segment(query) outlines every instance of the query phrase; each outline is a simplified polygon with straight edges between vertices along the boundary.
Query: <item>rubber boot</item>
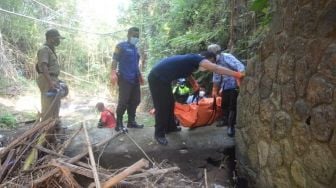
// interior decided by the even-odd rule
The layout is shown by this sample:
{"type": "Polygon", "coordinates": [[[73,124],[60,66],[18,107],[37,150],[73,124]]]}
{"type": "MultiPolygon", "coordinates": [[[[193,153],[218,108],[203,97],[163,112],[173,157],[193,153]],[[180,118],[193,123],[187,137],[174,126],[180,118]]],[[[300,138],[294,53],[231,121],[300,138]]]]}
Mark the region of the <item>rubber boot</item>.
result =
{"type": "Polygon", "coordinates": [[[128,132],[127,128],[124,127],[123,124],[122,118],[118,118],[117,116],[117,124],[115,128],[115,129],[117,132],[122,131],[123,133],[127,133],[128,132]]]}
{"type": "Polygon", "coordinates": [[[143,124],[139,124],[135,121],[132,121],[127,123],[127,128],[142,128],[145,126],[143,124]]]}

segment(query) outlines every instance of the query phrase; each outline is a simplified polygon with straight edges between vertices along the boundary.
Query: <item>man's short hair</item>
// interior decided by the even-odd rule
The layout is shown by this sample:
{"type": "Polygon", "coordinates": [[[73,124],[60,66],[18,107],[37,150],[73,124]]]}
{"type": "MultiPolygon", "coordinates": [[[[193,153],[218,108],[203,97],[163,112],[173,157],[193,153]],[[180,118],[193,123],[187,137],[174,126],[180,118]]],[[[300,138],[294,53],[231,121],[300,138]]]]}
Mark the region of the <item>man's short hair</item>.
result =
{"type": "Polygon", "coordinates": [[[202,51],[200,55],[206,58],[206,59],[210,59],[211,58],[216,59],[216,54],[212,52],[208,51],[203,51],[203,53],[202,51]]]}
{"type": "Polygon", "coordinates": [[[100,109],[98,108],[104,108],[104,103],[100,102],[99,102],[96,104],[96,108],[100,109]]]}
{"type": "Polygon", "coordinates": [[[128,34],[130,34],[132,32],[139,32],[139,28],[137,27],[132,27],[128,29],[128,34]]]}

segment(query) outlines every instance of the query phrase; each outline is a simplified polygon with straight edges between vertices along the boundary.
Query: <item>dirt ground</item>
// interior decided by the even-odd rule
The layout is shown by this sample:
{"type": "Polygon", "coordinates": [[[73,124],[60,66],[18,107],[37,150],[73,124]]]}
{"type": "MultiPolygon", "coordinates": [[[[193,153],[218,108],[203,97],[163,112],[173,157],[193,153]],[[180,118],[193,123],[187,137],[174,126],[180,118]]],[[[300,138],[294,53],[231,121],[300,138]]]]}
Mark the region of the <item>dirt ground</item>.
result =
{"type": "MultiPolygon", "coordinates": [[[[217,188],[226,187],[236,187],[233,178],[232,179],[234,168],[234,148],[224,149],[220,151],[208,150],[204,148],[198,151],[195,151],[189,155],[187,149],[180,148],[166,157],[168,161],[165,162],[169,165],[179,166],[181,170],[178,178],[185,177],[188,181],[197,182],[190,187],[205,187],[204,180],[207,179],[208,187],[213,187],[217,188]],[[176,152],[180,154],[186,153],[181,159],[181,155],[177,155],[176,152]],[[197,153],[203,154],[206,153],[208,157],[203,157],[206,155],[197,155],[197,153]],[[205,168],[206,170],[206,179],[205,176],[205,168]]],[[[62,105],[61,114],[63,127],[66,127],[66,134],[70,135],[73,131],[77,129],[81,122],[84,120],[88,122],[88,126],[92,130],[96,129],[96,122],[98,121],[99,115],[94,108],[96,102],[104,102],[113,109],[117,105],[106,97],[95,97],[82,95],[71,95],[62,101],[62,105]]],[[[39,93],[35,93],[35,95],[27,95],[9,98],[0,96],[0,107],[10,111],[18,116],[18,121],[22,122],[34,119],[32,114],[37,114],[39,107],[39,93]],[[25,113],[31,114],[27,116],[21,115],[25,113]]],[[[17,129],[0,129],[0,147],[4,146],[17,135],[20,134],[29,128],[29,124],[19,123],[17,129]]],[[[146,112],[140,112],[137,115],[137,120],[142,123],[147,127],[153,126],[154,122],[153,117],[146,112]]],[[[170,186],[166,184],[161,187],[175,187],[176,184],[170,186]]],[[[118,162],[118,159],[116,163],[123,167],[124,164],[118,162]]],[[[108,167],[108,164],[102,164],[102,166],[108,167]]],[[[157,159],[161,161],[166,159],[157,159]]],[[[128,160],[132,161],[132,157],[128,160]]],[[[114,168],[118,168],[118,166],[114,166],[114,168]]],[[[184,186],[187,184],[180,184],[184,186]]],[[[176,183],[176,180],[172,181],[176,183]]]]}

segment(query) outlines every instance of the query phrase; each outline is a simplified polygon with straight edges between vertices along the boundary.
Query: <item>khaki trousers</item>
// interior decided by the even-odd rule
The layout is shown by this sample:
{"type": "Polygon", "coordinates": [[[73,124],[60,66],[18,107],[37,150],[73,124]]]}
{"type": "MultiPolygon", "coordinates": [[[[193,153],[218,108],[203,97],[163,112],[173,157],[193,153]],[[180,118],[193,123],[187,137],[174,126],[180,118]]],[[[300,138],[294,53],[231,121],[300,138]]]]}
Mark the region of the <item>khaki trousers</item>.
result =
{"type": "MultiPolygon", "coordinates": [[[[40,90],[41,94],[41,122],[50,118],[57,119],[59,118],[60,103],[60,96],[56,95],[57,96],[47,96],[46,93],[49,89],[49,85],[45,77],[41,74],[39,74],[37,80],[37,84],[40,90]]],[[[59,81],[57,77],[51,76],[52,81],[58,82],[59,81]]]]}

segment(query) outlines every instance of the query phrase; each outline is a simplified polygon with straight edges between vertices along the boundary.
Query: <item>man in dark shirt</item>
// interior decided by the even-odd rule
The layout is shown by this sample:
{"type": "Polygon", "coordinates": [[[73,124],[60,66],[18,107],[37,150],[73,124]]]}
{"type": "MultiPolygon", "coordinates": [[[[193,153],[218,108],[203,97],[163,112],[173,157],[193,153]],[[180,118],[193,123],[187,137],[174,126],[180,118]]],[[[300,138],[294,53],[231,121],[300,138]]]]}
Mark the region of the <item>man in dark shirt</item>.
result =
{"type": "Polygon", "coordinates": [[[140,84],[144,84],[143,78],[139,69],[139,63],[140,57],[136,45],[139,40],[139,28],[133,27],[128,30],[128,40],[124,42],[119,43],[116,47],[113,56],[111,75],[111,81],[112,85],[118,84],[119,88],[118,104],[116,109],[117,119],[117,125],[115,129],[117,131],[123,130],[124,132],[128,130],[123,126],[123,115],[127,109],[128,119],[127,128],[143,128],[143,125],[139,125],[135,120],[137,107],[140,103],[140,84]]]}
{"type": "Polygon", "coordinates": [[[168,144],[165,134],[176,130],[174,122],[174,99],[171,86],[171,82],[179,78],[188,78],[188,80],[192,86],[193,90],[195,91],[199,89],[197,82],[191,77],[192,73],[198,70],[202,71],[206,70],[220,74],[230,75],[239,78],[243,76],[242,74],[214,64],[216,60],[216,54],[209,52],[204,52],[200,55],[196,54],[192,54],[180,55],[170,57],[163,59],[153,67],[148,76],[148,82],[152,97],[155,110],[155,138],[159,144],[164,145],[168,144]]]}

